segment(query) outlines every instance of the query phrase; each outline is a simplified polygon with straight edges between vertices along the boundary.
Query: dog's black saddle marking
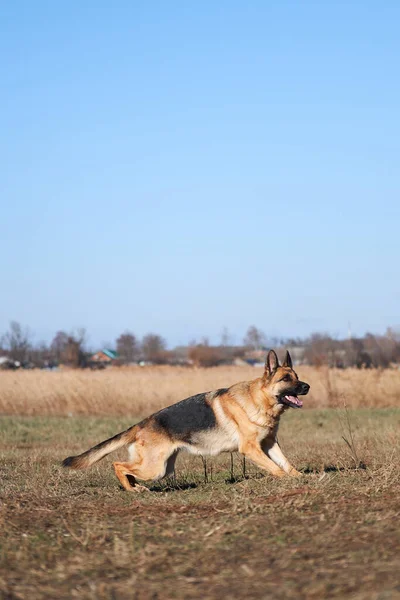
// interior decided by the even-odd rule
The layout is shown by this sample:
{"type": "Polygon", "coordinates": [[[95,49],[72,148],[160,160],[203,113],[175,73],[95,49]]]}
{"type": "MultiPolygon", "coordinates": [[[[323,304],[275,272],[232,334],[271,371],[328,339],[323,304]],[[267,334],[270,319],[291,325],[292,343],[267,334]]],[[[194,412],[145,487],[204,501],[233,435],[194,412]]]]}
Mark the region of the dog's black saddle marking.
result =
{"type": "Polygon", "coordinates": [[[156,413],[154,417],[157,428],[163,429],[171,438],[180,440],[191,444],[193,434],[206,430],[214,428],[217,424],[214,412],[210,405],[206,402],[207,393],[201,393],[183,400],[156,413]]]}
{"type": "Polygon", "coordinates": [[[229,388],[221,388],[217,390],[216,390],[214,394],[213,393],[213,397],[217,397],[223,395],[229,391],[229,388]]]}

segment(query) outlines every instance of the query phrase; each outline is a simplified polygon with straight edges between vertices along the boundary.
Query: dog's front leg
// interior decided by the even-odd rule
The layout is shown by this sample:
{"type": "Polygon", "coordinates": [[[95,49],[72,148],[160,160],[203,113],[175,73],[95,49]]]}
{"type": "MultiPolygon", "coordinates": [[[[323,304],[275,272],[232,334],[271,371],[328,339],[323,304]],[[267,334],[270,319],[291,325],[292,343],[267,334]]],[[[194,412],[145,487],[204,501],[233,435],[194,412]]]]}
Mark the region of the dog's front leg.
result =
{"type": "Polygon", "coordinates": [[[253,462],[259,467],[266,470],[276,477],[285,477],[285,472],[265,454],[262,449],[258,442],[252,441],[246,441],[240,445],[239,450],[245,457],[249,459],[253,462]]]}
{"type": "Polygon", "coordinates": [[[266,438],[261,444],[264,453],[268,455],[272,461],[282,469],[284,470],[284,472],[293,477],[300,477],[303,475],[298,471],[291,465],[289,461],[284,455],[276,439],[266,438]]]}

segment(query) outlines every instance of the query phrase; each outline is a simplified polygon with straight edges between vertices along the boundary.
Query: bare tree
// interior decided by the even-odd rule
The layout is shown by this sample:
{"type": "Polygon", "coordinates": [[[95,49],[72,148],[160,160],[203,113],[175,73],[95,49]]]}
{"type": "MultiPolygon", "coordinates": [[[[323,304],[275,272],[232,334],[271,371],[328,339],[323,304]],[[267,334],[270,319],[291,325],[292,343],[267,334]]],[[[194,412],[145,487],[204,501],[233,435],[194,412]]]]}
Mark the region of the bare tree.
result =
{"type": "Polygon", "coordinates": [[[61,362],[66,349],[68,344],[68,335],[63,331],[58,331],[54,337],[51,343],[50,347],[52,358],[58,362],[61,362]]]}
{"type": "Polygon", "coordinates": [[[231,336],[227,327],[225,326],[224,326],[221,333],[221,346],[225,347],[228,346],[231,342],[231,336]]]}
{"type": "Polygon", "coordinates": [[[159,335],[150,333],[145,336],[142,341],[142,352],[145,360],[155,363],[159,363],[164,362],[165,353],[166,349],[166,341],[159,335]]]}
{"type": "Polygon", "coordinates": [[[47,344],[43,341],[41,341],[32,348],[30,349],[29,354],[30,366],[39,367],[41,368],[46,367],[53,366],[54,363],[51,350],[47,344]]]}
{"type": "MultiPolygon", "coordinates": [[[[313,333],[308,339],[304,341],[304,357],[307,363],[314,366],[328,365],[332,367],[341,366],[343,362],[338,342],[327,333],[313,333]]],[[[348,348],[348,355],[352,354],[355,350],[353,342],[352,344],[352,348],[348,348]]]]}
{"type": "Polygon", "coordinates": [[[76,332],[71,334],[67,336],[67,342],[66,346],[62,355],[62,361],[70,366],[75,367],[82,367],[86,365],[86,360],[84,348],[86,341],[86,330],[83,328],[79,328],[76,332]]]}
{"type": "Polygon", "coordinates": [[[266,336],[261,330],[254,326],[250,326],[245,335],[243,342],[245,346],[254,350],[261,350],[266,343],[266,336]]]}
{"type": "Polygon", "coordinates": [[[385,335],[387,338],[397,343],[400,343],[400,327],[388,327],[385,335]]]}
{"type": "Polygon", "coordinates": [[[31,335],[28,328],[23,329],[19,322],[11,321],[9,329],[3,337],[1,345],[6,349],[10,358],[16,361],[23,362],[27,360],[31,346],[31,335]]]}
{"type": "Polygon", "coordinates": [[[222,362],[224,358],[223,348],[219,347],[211,346],[203,344],[197,344],[189,349],[189,358],[193,361],[194,365],[202,367],[209,367],[216,366],[222,362]]]}
{"type": "Polygon", "coordinates": [[[127,364],[133,362],[137,358],[139,351],[139,347],[138,342],[134,334],[127,331],[119,336],[116,341],[116,350],[120,358],[121,362],[127,364]]]}

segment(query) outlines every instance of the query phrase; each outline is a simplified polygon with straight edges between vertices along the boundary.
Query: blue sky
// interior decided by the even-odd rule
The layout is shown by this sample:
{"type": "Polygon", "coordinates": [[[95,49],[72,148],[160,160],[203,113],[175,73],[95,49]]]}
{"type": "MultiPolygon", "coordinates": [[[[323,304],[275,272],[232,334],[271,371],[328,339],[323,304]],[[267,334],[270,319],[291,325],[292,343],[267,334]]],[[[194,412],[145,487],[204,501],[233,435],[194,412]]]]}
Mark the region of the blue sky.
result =
{"type": "Polygon", "coordinates": [[[50,339],[56,330],[86,326],[92,346],[113,339],[127,328],[140,336],[152,330],[164,335],[172,346],[205,335],[217,342],[224,325],[238,343],[249,325],[255,324],[270,335],[297,336],[320,330],[346,336],[349,321],[354,333],[383,332],[387,325],[400,325],[399,228],[400,76],[399,2],[226,1],[180,2],[17,1],[0,4],[0,54],[1,58],[0,135],[0,243],[1,267],[0,333],[12,318],[30,326],[37,341],[50,339]]]}

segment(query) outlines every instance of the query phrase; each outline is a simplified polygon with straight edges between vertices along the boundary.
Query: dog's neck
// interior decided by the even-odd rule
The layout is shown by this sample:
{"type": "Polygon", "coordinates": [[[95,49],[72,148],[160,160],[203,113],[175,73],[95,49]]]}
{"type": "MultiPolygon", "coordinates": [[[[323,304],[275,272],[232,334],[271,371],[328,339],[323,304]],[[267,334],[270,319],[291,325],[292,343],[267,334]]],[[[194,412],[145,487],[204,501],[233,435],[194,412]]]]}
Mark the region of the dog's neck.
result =
{"type": "Polygon", "coordinates": [[[288,407],[277,402],[275,397],[268,393],[265,388],[265,379],[262,377],[251,381],[249,386],[252,399],[260,414],[266,415],[270,416],[268,420],[272,422],[267,425],[271,426],[278,426],[280,417],[288,407]]]}

